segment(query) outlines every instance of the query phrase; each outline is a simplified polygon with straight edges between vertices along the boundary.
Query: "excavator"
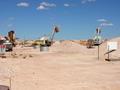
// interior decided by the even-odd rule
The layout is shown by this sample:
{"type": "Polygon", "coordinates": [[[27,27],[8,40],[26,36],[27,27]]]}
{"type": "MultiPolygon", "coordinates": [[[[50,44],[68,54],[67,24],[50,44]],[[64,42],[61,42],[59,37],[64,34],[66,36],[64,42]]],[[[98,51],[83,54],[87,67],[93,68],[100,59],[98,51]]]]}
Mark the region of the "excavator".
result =
{"type": "Polygon", "coordinates": [[[40,38],[40,39],[35,41],[33,44],[34,45],[47,46],[49,47],[50,46],[53,44],[53,40],[56,32],[57,34],[59,32],[59,28],[56,26],[55,26],[50,36],[44,36],[40,38]]]}

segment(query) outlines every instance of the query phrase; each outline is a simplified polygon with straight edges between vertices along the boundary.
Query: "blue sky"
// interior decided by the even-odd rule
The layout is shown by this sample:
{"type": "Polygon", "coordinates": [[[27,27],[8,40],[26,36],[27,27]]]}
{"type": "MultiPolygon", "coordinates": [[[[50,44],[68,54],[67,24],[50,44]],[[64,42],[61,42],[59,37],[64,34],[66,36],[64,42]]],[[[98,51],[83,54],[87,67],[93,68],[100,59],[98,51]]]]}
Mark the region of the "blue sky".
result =
{"type": "Polygon", "coordinates": [[[102,31],[101,35],[102,35],[103,38],[109,38],[116,37],[120,36],[120,0],[0,0],[0,34],[5,35],[7,35],[7,32],[13,29],[16,33],[17,37],[24,39],[36,39],[46,34],[47,36],[52,30],[54,25],[56,25],[60,28],[60,32],[56,34],[56,39],[85,39],[92,38],[94,34],[97,27],[101,27],[102,31]]]}

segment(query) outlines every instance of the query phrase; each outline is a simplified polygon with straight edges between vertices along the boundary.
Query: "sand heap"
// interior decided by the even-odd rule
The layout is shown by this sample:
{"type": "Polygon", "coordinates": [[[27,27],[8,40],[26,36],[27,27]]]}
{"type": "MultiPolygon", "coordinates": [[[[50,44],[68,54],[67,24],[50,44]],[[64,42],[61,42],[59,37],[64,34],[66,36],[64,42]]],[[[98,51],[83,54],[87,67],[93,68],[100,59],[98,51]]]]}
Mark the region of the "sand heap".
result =
{"type": "MultiPolygon", "coordinates": [[[[97,47],[96,47],[89,49],[85,47],[87,46],[83,46],[73,41],[69,40],[63,40],[65,41],[57,42],[59,41],[55,42],[50,48],[50,51],[54,52],[69,53],[80,53],[84,55],[97,55],[98,51],[97,47]]],[[[116,38],[109,40],[108,41],[112,41],[115,42],[115,41],[118,42],[118,49],[110,54],[110,56],[111,58],[120,59],[120,37],[117,38],[116,38]]],[[[100,45],[100,55],[101,59],[105,59],[107,56],[108,55],[103,55],[107,52],[107,40],[105,43],[104,41],[104,43],[100,45]]]]}
{"type": "Polygon", "coordinates": [[[55,52],[68,53],[75,53],[88,54],[95,54],[95,48],[93,49],[87,49],[86,46],[83,46],[79,44],[74,42],[75,41],[67,40],[63,40],[65,41],[58,42],[58,41],[53,44],[50,48],[50,51],[55,52]]]}

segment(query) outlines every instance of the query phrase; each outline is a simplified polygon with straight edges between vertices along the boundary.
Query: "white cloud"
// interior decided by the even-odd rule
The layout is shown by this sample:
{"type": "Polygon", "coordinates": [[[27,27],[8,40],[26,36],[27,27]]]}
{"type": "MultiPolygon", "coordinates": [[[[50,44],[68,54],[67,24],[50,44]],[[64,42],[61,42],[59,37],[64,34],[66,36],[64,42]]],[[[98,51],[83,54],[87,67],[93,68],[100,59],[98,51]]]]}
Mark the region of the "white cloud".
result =
{"type": "Polygon", "coordinates": [[[100,26],[113,26],[113,23],[104,23],[106,22],[102,23],[101,22],[100,26]]]}
{"type": "Polygon", "coordinates": [[[101,27],[106,26],[113,26],[114,24],[108,20],[106,19],[102,19],[104,18],[96,20],[101,23],[100,24],[101,27]]]}
{"type": "Polygon", "coordinates": [[[88,2],[95,2],[97,0],[88,0],[88,2]]]}
{"type": "Polygon", "coordinates": [[[44,6],[40,5],[41,6],[37,7],[37,10],[43,10],[48,9],[44,6]]]}
{"type": "Polygon", "coordinates": [[[21,2],[16,5],[19,7],[29,7],[29,3],[25,2],[21,2]]]}
{"type": "Polygon", "coordinates": [[[106,22],[108,20],[104,19],[99,19],[96,21],[102,22],[106,22]]]}
{"type": "Polygon", "coordinates": [[[69,7],[71,5],[66,3],[64,5],[65,7],[69,7]]]}
{"type": "Polygon", "coordinates": [[[82,0],[81,2],[82,4],[95,2],[97,0],[82,0]]]}
{"type": "Polygon", "coordinates": [[[56,4],[53,3],[43,2],[40,4],[47,7],[56,7],[56,4]]]}
{"type": "Polygon", "coordinates": [[[14,25],[12,24],[8,24],[8,27],[12,27],[14,25]]]}
{"type": "Polygon", "coordinates": [[[56,7],[56,4],[53,3],[44,2],[40,3],[40,4],[37,8],[37,10],[43,10],[48,9],[54,7],[56,7]]]}

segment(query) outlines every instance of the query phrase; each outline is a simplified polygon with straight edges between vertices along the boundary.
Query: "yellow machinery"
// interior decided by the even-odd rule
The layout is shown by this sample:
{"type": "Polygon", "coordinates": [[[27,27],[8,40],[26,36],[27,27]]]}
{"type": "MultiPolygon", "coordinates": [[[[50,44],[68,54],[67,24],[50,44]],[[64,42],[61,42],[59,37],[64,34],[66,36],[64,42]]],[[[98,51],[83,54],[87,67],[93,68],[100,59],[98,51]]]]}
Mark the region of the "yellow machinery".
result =
{"type": "Polygon", "coordinates": [[[47,46],[51,46],[53,43],[53,41],[55,33],[59,32],[59,30],[57,26],[55,26],[51,34],[51,36],[47,37],[49,36],[44,36],[38,40],[35,40],[33,44],[34,45],[47,46]]]}

